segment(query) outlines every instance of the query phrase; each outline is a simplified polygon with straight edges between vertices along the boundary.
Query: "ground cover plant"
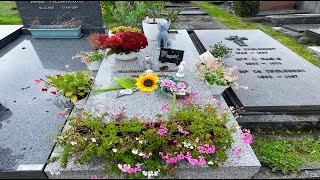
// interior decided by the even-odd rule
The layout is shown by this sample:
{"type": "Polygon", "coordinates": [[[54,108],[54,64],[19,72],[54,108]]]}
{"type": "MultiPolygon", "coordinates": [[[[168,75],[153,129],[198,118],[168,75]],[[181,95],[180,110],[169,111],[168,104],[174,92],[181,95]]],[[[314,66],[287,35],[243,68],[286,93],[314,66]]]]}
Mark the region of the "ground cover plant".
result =
{"type": "Polygon", "coordinates": [[[17,9],[16,4],[14,1],[1,1],[0,4],[0,24],[7,25],[23,24],[22,23],[22,21],[20,17],[17,9]]]}

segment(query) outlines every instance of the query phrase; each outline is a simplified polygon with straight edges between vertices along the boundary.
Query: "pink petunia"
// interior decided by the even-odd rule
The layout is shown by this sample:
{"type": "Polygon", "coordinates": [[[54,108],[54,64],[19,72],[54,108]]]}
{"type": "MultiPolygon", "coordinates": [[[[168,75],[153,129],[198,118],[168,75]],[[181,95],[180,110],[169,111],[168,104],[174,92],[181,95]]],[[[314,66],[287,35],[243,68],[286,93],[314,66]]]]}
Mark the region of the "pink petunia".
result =
{"type": "Polygon", "coordinates": [[[35,80],[32,81],[37,85],[42,81],[37,79],[35,80]]]}
{"type": "Polygon", "coordinates": [[[167,104],[163,104],[161,107],[161,111],[166,112],[169,110],[169,105],[167,104]]]}
{"type": "Polygon", "coordinates": [[[243,151],[243,149],[239,148],[241,149],[236,150],[238,149],[232,149],[232,152],[235,157],[239,157],[240,155],[243,151]]]}

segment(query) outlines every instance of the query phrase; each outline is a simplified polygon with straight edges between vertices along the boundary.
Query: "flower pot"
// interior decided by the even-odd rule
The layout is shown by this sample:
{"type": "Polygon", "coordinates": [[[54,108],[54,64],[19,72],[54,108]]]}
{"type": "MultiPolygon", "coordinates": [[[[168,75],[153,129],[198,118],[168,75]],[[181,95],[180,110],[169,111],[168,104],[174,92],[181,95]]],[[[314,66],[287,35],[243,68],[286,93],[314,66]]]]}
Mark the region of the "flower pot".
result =
{"type": "Polygon", "coordinates": [[[92,71],[98,71],[100,67],[102,60],[102,59],[98,61],[92,61],[87,64],[87,67],[92,71]]]}
{"type": "Polygon", "coordinates": [[[88,92],[87,96],[82,99],[78,100],[75,102],[73,102],[76,107],[77,109],[78,107],[78,109],[83,107],[83,105],[84,107],[88,99],[89,95],[89,94],[88,92]]]}
{"type": "Polygon", "coordinates": [[[212,85],[208,88],[210,88],[210,91],[212,95],[219,96],[226,90],[224,89],[226,89],[230,86],[222,86],[216,85],[212,85]]]}
{"type": "Polygon", "coordinates": [[[143,31],[148,40],[155,41],[157,40],[157,36],[158,32],[159,32],[157,23],[160,22],[161,23],[167,23],[167,20],[165,19],[160,18],[156,18],[155,21],[156,23],[155,24],[151,24],[147,22],[152,22],[153,20],[153,18],[148,18],[150,19],[145,19],[142,21],[143,31]]]}
{"type": "Polygon", "coordinates": [[[110,37],[116,34],[111,33],[110,29],[108,32],[108,36],[110,37]]]}
{"type": "Polygon", "coordinates": [[[138,54],[137,52],[131,52],[128,54],[123,53],[119,54],[115,54],[115,57],[116,59],[125,61],[132,60],[137,58],[138,54]]]}
{"type": "Polygon", "coordinates": [[[33,38],[80,38],[82,35],[80,26],[77,28],[63,28],[63,26],[59,25],[40,25],[39,28],[28,28],[28,29],[31,33],[33,38]]]}

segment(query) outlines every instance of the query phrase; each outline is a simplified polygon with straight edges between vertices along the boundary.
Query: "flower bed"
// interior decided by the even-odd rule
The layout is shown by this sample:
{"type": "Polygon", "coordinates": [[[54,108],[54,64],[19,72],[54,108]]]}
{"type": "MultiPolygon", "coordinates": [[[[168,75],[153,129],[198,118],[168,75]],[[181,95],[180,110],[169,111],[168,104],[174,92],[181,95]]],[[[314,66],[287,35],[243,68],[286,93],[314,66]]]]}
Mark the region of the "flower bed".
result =
{"type": "Polygon", "coordinates": [[[58,144],[65,146],[62,155],[62,167],[66,166],[67,160],[72,154],[80,154],[76,161],[80,163],[85,163],[89,162],[96,157],[104,157],[106,171],[124,175],[129,178],[144,178],[154,176],[166,176],[173,173],[175,168],[180,162],[185,161],[194,166],[212,166],[213,170],[227,160],[226,150],[230,148],[233,141],[231,134],[235,129],[227,129],[226,125],[230,111],[227,109],[219,109],[212,104],[208,104],[203,107],[199,105],[190,103],[182,106],[175,113],[172,119],[164,119],[160,113],[155,117],[154,122],[144,122],[137,118],[127,119],[123,108],[120,113],[112,115],[105,113],[100,116],[87,112],[79,112],[69,117],[71,128],[61,133],[57,140],[58,144]]]}

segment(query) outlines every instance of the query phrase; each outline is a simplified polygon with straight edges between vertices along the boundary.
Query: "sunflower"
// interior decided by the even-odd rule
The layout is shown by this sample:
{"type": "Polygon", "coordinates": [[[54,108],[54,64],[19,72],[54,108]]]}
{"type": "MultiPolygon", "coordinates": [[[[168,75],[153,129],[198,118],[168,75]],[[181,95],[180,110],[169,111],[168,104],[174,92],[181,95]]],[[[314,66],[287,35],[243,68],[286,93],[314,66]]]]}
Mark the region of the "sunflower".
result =
{"type": "Polygon", "coordinates": [[[136,85],[139,89],[141,91],[150,92],[156,90],[158,88],[157,83],[159,80],[159,79],[155,74],[149,73],[145,75],[142,75],[141,77],[141,74],[137,80],[136,85]]]}

